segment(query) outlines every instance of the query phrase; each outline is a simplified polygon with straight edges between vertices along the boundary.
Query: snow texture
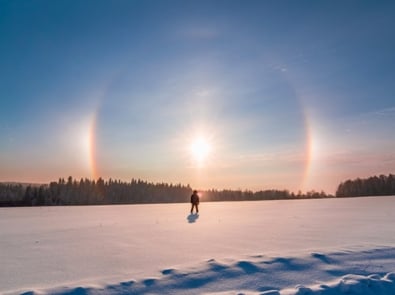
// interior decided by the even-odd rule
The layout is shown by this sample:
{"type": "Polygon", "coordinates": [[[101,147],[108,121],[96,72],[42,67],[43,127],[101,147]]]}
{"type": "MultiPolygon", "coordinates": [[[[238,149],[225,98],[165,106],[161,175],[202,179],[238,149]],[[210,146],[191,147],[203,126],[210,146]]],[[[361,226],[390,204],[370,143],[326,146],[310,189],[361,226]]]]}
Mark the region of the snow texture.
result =
{"type": "Polygon", "coordinates": [[[21,208],[0,208],[0,294],[178,294],[240,294],[291,295],[314,294],[330,295],[339,294],[395,294],[395,231],[393,226],[395,219],[395,197],[246,202],[200,203],[200,215],[189,215],[189,204],[21,208]]]}

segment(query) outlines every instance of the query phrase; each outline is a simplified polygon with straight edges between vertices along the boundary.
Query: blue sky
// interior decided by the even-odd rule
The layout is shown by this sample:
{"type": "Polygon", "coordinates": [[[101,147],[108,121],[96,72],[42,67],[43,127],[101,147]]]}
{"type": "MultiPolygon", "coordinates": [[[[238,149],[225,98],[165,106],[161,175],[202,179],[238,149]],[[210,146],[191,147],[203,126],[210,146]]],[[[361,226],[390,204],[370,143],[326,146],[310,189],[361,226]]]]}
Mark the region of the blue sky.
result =
{"type": "Polygon", "coordinates": [[[189,184],[198,188],[268,189],[323,190],[333,193],[340,182],[346,179],[395,172],[395,97],[395,4],[391,1],[2,1],[0,5],[0,181],[46,182],[70,175],[74,177],[130,179],[139,177],[147,180],[189,184]],[[196,145],[196,139],[201,139],[209,147],[204,156],[197,157],[191,150],[191,145],[196,145]]]}

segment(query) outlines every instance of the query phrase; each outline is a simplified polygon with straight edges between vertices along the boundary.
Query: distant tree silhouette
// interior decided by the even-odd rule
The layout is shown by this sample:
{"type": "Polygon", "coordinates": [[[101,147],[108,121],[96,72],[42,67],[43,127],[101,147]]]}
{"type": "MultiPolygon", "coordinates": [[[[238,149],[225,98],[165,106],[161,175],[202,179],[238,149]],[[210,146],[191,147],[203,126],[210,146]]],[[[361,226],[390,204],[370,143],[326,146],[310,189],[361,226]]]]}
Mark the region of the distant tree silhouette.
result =
{"type": "MultiPolygon", "coordinates": [[[[66,180],[62,178],[44,185],[24,185],[16,183],[0,183],[0,206],[27,206],[60,205],[89,205],[112,204],[134,204],[188,202],[192,191],[189,185],[147,182],[140,179],[132,179],[129,183],[111,179],[106,181],[100,177],[96,181],[85,178],[78,181],[70,176],[66,180]]],[[[201,191],[203,201],[245,201],[290,199],[323,198],[334,197],[323,192],[311,191],[304,193],[299,190],[296,194],[287,190],[263,190],[255,192],[247,190],[212,190],[201,191]]],[[[395,195],[395,176],[390,174],[387,176],[383,175],[375,176],[364,179],[347,180],[338,185],[336,197],[374,196],[381,195],[395,195]]]]}
{"type": "Polygon", "coordinates": [[[340,184],[337,189],[336,194],[337,197],[345,197],[368,196],[376,196],[395,195],[395,176],[391,174],[387,176],[383,175],[378,176],[374,176],[364,179],[358,178],[354,180],[348,180],[340,184]]]}
{"type": "MultiPolygon", "coordinates": [[[[129,183],[111,179],[106,181],[99,177],[96,181],[82,178],[78,181],[70,176],[66,180],[60,177],[58,181],[51,182],[47,185],[31,185],[23,186],[19,184],[7,185],[0,184],[0,206],[24,206],[79,205],[123,204],[165,203],[188,202],[192,191],[189,185],[161,183],[152,183],[138,179],[132,179],[129,183]]],[[[202,201],[219,201],[272,200],[333,197],[322,192],[320,193],[312,191],[304,194],[300,192],[296,195],[286,190],[266,190],[257,192],[236,190],[208,190],[202,192],[203,196],[202,201]]]]}

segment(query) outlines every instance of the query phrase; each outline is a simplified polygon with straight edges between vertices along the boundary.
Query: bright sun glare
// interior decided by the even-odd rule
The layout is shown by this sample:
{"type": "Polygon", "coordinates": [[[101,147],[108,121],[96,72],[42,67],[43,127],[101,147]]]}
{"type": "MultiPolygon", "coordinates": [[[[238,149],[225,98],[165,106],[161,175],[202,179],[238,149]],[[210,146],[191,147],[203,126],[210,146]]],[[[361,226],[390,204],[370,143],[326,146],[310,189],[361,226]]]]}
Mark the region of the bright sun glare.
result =
{"type": "Polygon", "coordinates": [[[198,165],[202,165],[203,163],[207,158],[210,153],[211,149],[211,145],[210,144],[205,138],[201,137],[199,137],[194,140],[191,144],[190,149],[191,155],[193,159],[198,165]]]}

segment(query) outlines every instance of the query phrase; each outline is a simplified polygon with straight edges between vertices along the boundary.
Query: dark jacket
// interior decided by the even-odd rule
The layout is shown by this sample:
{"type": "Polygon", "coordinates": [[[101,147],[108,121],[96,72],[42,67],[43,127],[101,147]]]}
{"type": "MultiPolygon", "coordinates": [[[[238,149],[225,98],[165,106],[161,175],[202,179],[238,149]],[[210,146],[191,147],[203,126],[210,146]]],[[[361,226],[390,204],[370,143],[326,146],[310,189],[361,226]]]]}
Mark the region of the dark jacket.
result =
{"type": "Polygon", "coordinates": [[[191,197],[191,203],[194,204],[199,204],[199,196],[196,194],[192,194],[191,197]]]}

